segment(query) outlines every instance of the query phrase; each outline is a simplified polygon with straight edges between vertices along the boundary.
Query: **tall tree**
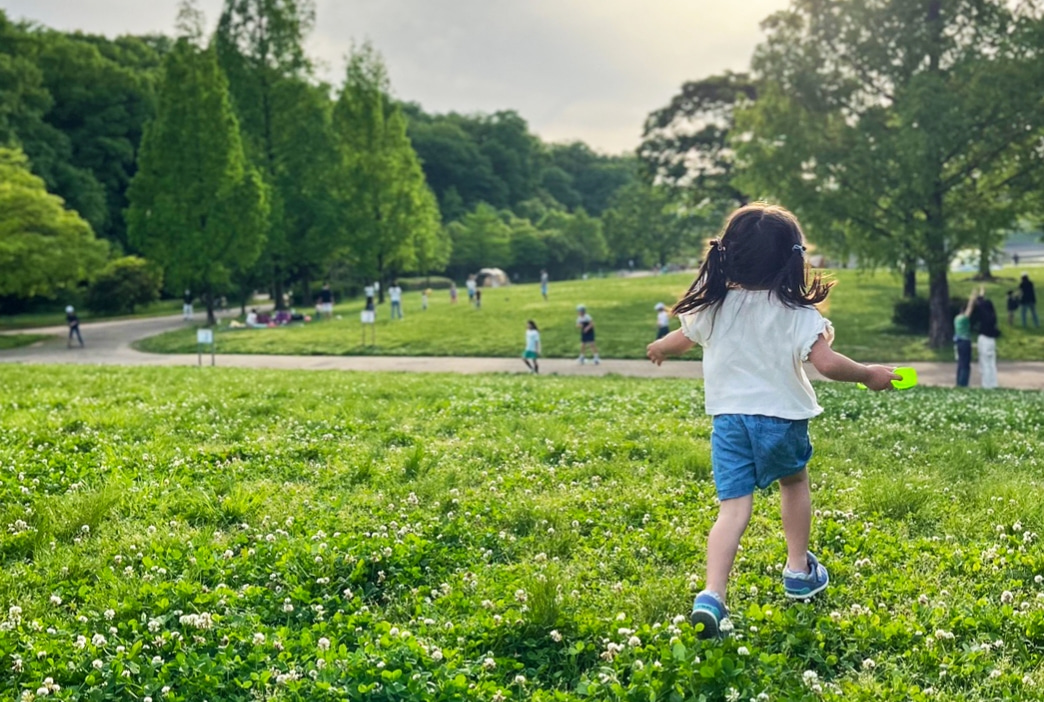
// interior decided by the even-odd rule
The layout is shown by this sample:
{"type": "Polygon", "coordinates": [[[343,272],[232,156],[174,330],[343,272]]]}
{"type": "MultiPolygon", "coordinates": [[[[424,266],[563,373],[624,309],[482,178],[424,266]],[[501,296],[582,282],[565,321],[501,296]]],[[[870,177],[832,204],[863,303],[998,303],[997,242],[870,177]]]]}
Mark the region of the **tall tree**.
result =
{"type": "Polygon", "coordinates": [[[506,267],[512,262],[511,241],[511,227],[506,224],[498,211],[489,205],[482,204],[456,222],[451,223],[447,228],[452,241],[452,254],[449,264],[451,270],[460,275],[472,274],[484,267],[506,267]]]}
{"type": "Polygon", "coordinates": [[[983,227],[998,228],[1012,220],[1026,201],[1021,192],[1044,164],[1040,143],[1044,129],[1044,55],[1039,51],[1041,24],[1029,4],[1015,5],[998,0],[860,0],[841,4],[828,0],[795,0],[790,10],[776,14],[765,23],[768,37],[755,54],[754,71],[762,89],[754,106],[738,115],[738,125],[748,138],[739,144],[745,170],[741,183],[756,193],[777,196],[800,212],[818,237],[845,245],[867,260],[922,258],[929,273],[930,345],[941,348],[952,340],[947,271],[957,250],[975,244],[983,227]]]}
{"type": "Polygon", "coordinates": [[[103,265],[107,250],[106,243],[96,239],[88,224],[76,212],[65,209],[61,198],[47,192],[43,180],[30,172],[27,158],[20,150],[0,147],[0,242],[0,296],[31,297],[51,297],[84,281],[103,265]]]}
{"type": "Polygon", "coordinates": [[[604,232],[610,254],[619,266],[632,259],[642,266],[665,264],[694,243],[698,230],[708,228],[708,213],[717,211],[710,207],[699,210],[683,204],[684,195],[666,185],[651,185],[641,182],[636,182],[618,191],[612,201],[612,207],[603,214],[604,232]]]}
{"type": "Polygon", "coordinates": [[[201,50],[182,37],[166,59],[158,93],[157,117],[146,126],[137,172],[129,188],[128,233],[131,243],[164,268],[165,278],[176,290],[185,287],[201,292],[207,305],[208,323],[214,324],[214,297],[228,286],[233,274],[253,266],[264,243],[264,224],[267,213],[266,191],[259,173],[247,163],[225,80],[212,49],[201,50]]]}
{"type": "Polygon", "coordinates": [[[260,264],[268,271],[277,307],[282,307],[284,286],[294,266],[289,260],[302,232],[289,221],[287,198],[299,197],[301,193],[287,193],[281,186],[286,182],[277,175],[281,160],[280,145],[294,140],[278,133],[280,117],[290,106],[281,101],[288,93],[280,88],[286,80],[303,80],[311,74],[311,64],[304,51],[303,42],[316,20],[313,0],[226,0],[214,38],[220,63],[228,78],[233,102],[240,124],[248,157],[259,170],[270,189],[271,204],[267,242],[260,264]]]}
{"type": "Polygon", "coordinates": [[[550,210],[537,225],[544,233],[544,242],[547,248],[549,265],[558,276],[563,277],[587,272],[595,265],[605,262],[609,253],[603,233],[601,221],[588,215],[581,209],[574,213],[570,213],[559,210],[550,210]]]}
{"type": "MultiPolygon", "coordinates": [[[[438,204],[427,184],[418,158],[406,133],[406,122],[399,105],[390,98],[390,86],[382,60],[370,44],[366,44],[352,52],[348,62],[345,83],[334,110],[334,127],[344,170],[343,187],[340,195],[341,211],[359,272],[362,276],[386,282],[389,277],[416,268],[418,236],[440,233],[438,204]]],[[[382,300],[387,285],[381,285],[382,300]]]]}

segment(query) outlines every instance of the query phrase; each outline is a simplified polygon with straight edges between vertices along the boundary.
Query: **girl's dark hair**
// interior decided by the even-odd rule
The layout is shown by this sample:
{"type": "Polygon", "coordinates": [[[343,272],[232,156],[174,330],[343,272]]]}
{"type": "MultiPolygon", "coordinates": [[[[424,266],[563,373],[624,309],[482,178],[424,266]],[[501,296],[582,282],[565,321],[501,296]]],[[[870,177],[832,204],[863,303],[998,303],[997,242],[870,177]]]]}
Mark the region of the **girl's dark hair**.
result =
{"type": "Polygon", "coordinates": [[[759,202],[740,208],[731,214],[719,238],[711,241],[707,255],[688,291],[671,310],[674,316],[719,305],[731,287],[766,291],[777,296],[786,306],[795,308],[815,305],[826,299],[833,282],[824,281],[819,273],[809,276],[809,267],[804,256],[804,236],[796,217],[785,208],[759,202]]]}
{"type": "Polygon", "coordinates": [[[531,320],[527,320],[527,325],[531,326],[533,329],[539,331],[538,327],[535,321],[531,320]]]}

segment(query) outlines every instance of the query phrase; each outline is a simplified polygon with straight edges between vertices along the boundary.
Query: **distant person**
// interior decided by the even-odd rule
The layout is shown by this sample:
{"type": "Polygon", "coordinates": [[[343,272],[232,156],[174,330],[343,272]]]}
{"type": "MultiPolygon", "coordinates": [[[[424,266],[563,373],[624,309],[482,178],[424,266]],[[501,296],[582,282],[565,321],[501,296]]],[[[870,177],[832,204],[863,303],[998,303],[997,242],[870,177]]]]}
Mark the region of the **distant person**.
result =
{"type": "Polygon", "coordinates": [[[656,340],[660,339],[668,335],[670,331],[669,324],[670,317],[665,305],[662,303],[657,303],[654,309],[657,311],[657,333],[656,340]]]}
{"type": "Polygon", "coordinates": [[[540,275],[540,287],[541,293],[546,302],[548,299],[548,295],[549,277],[546,269],[542,269],[540,275]]]}
{"type": "Polygon", "coordinates": [[[402,290],[397,281],[393,283],[388,292],[391,304],[391,319],[403,319],[402,302],[402,290]]]}
{"type": "Polygon", "coordinates": [[[528,319],[525,337],[525,349],[523,355],[524,362],[529,369],[531,373],[538,374],[539,372],[538,359],[541,352],[541,343],[539,331],[536,322],[528,319]]]}
{"type": "Polygon", "coordinates": [[[996,340],[1002,335],[997,325],[998,320],[993,303],[985,295],[985,288],[980,286],[972,311],[971,320],[978,330],[977,346],[979,357],[981,380],[981,386],[986,389],[998,388],[996,340]]]}
{"type": "Polygon", "coordinates": [[[1012,254],[1013,265],[1017,266],[1019,264],[1020,258],[1019,254],[1017,252],[1012,254]]]}
{"type": "Polygon", "coordinates": [[[185,289],[183,297],[183,320],[188,321],[192,321],[194,313],[193,308],[193,296],[189,289],[185,289]]]}
{"type": "Polygon", "coordinates": [[[245,318],[245,325],[249,328],[265,328],[268,324],[261,320],[261,316],[256,308],[252,308],[245,318]]]}
{"type": "Polygon", "coordinates": [[[458,290],[455,282],[451,282],[449,292],[451,304],[456,304],[458,300],[458,290]]]}
{"type": "Polygon", "coordinates": [[[473,304],[474,302],[477,286],[476,277],[472,275],[467,278],[466,284],[467,292],[468,296],[469,304],[473,304]]]}
{"type": "Polygon", "coordinates": [[[1021,278],[1019,285],[1020,293],[1020,302],[1022,326],[1027,327],[1027,310],[1029,310],[1033,319],[1034,326],[1039,328],[1039,321],[1036,307],[1035,290],[1034,286],[1027,273],[1023,272],[1021,278]]]}
{"type": "Polygon", "coordinates": [[[375,287],[372,284],[364,286],[365,308],[366,311],[374,311],[375,307],[375,287]]]}
{"type": "Polygon", "coordinates": [[[327,320],[332,319],[333,307],[333,294],[328,282],[323,284],[318,300],[318,311],[321,319],[324,315],[327,320]]]}
{"type": "Polygon", "coordinates": [[[658,366],[669,356],[681,355],[698,343],[703,348],[705,412],[712,416],[711,453],[712,472],[719,502],[717,519],[707,538],[705,587],[696,597],[690,619],[693,626],[702,625],[696,636],[705,639],[718,636],[727,613],[727,589],[740,541],[751,519],[755,492],[778,483],[787,557],[780,576],[786,597],[804,601],[828,588],[829,572],[808,549],[812,515],[808,464],[813,452],[808,429],[809,420],[823,412],[802,364],[807,360],[828,379],[862,383],[875,392],[891,388],[891,381],[901,379],[888,368],[859,364],[832,350],[833,327],[814,306],[826,300],[831,285],[812,273],[805,258],[804,236],[795,216],[782,208],[758,203],[736,210],[729,218],[721,238],[711,241],[711,248],[692,285],[673,309],[682,327],[647,347],[648,358],[658,366]]]}
{"type": "Polygon", "coordinates": [[[81,348],[85,346],[80,331],[80,322],[76,314],[73,306],[67,306],[65,309],[67,324],[69,328],[69,333],[67,343],[67,347],[71,349],[73,336],[75,335],[81,348]]]}
{"type": "Polygon", "coordinates": [[[601,364],[596,343],[595,328],[593,320],[591,316],[587,311],[585,305],[579,305],[577,308],[578,317],[577,315],[576,325],[580,330],[581,337],[580,354],[577,362],[581,364],[586,364],[586,358],[585,353],[589,347],[593,356],[592,360],[595,365],[601,364]]]}
{"type": "Polygon", "coordinates": [[[422,303],[422,311],[427,311],[429,304],[429,299],[432,292],[430,288],[426,288],[426,289],[422,291],[421,301],[422,303]]]}
{"type": "Polygon", "coordinates": [[[972,354],[971,317],[977,297],[974,290],[969,297],[966,307],[957,314],[954,320],[954,334],[955,356],[957,362],[956,387],[965,387],[969,386],[971,368],[972,354]]]}
{"type": "Polygon", "coordinates": [[[1013,290],[1007,291],[1006,307],[1008,315],[1008,321],[1010,327],[1014,325],[1015,312],[1020,308],[1020,299],[1018,294],[1013,290]]]}
{"type": "Polygon", "coordinates": [[[481,288],[476,287],[474,294],[474,302],[476,309],[480,309],[481,307],[482,292],[481,288]]]}

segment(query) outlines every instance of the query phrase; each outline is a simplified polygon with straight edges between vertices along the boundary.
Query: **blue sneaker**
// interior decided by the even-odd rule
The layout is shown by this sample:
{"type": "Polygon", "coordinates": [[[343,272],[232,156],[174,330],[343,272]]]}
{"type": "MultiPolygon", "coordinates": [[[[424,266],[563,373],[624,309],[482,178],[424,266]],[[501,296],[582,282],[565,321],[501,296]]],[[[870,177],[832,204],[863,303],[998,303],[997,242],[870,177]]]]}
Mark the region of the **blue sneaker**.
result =
{"type": "Polygon", "coordinates": [[[826,589],[829,583],[829,577],[827,569],[819,563],[817,558],[809,551],[807,557],[810,572],[803,573],[793,571],[788,568],[784,568],[783,575],[784,586],[786,596],[793,599],[808,599],[826,589]]]}
{"type": "Polygon", "coordinates": [[[721,621],[728,617],[728,611],[721,599],[716,593],[705,590],[697,595],[690,618],[690,622],[694,627],[698,624],[703,624],[703,629],[697,632],[698,638],[707,639],[721,636],[721,621]]]}

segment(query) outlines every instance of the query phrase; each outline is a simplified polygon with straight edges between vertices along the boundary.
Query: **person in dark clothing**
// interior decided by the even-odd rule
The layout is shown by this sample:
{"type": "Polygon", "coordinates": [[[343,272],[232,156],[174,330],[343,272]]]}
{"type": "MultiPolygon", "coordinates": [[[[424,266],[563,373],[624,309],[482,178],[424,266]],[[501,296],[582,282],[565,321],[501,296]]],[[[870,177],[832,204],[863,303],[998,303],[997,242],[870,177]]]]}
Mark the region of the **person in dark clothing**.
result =
{"type": "Polygon", "coordinates": [[[1014,290],[1009,290],[1007,293],[1006,307],[1008,314],[1008,318],[1009,326],[1013,326],[1015,312],[1020,308],[1020,301],[1019,297],[1014,290]]]}
{"type": "Polygon", "coordinates": [[[1036,307],[1035,290],[1034,286],[1027,273],[1023,273],[1019,284],[1020,294],[1020,298],[1021,318],[1023,327],[1027,327],[1027,309],[1031,314],[1035,327],[1039,327],[1039,321],[1036,307]]]}
{"type": "Polygon", "coordinates": [[[194,298],[189,289],[185,289],[183,297],[183,319],[187,321],[191,320],[193,317],[193,302],[194,298]]]}
{"type": "Polygon", "coordinates": [[[983,388],[989,389],[998,388],[996,341],[1002,335],[997,325],[998,319],[994,305],[985,295],[985,287],[980,287],[971,316],[971,322],[978,330],[977,346],[979,355],[981,382],[983,388]]]}
{"type": "Polygon", "coordinates": [[[73,336],[75,335],[79,342],[81,349],[84,345],[84,344],[79,327],[80,322],[72,306],[67,306],[65,310],[67,323],[69,330],[69,334],[67,342],[67,347],[71,348],[73,336]]]}
{"type": "Polygon", "coordinates": [[[333,294],[331,289],[329,283],[324,283],[319,295],[318,303],[318,311],[321,317],[328,319],[332,319],[333,307],[333,294]]]}

